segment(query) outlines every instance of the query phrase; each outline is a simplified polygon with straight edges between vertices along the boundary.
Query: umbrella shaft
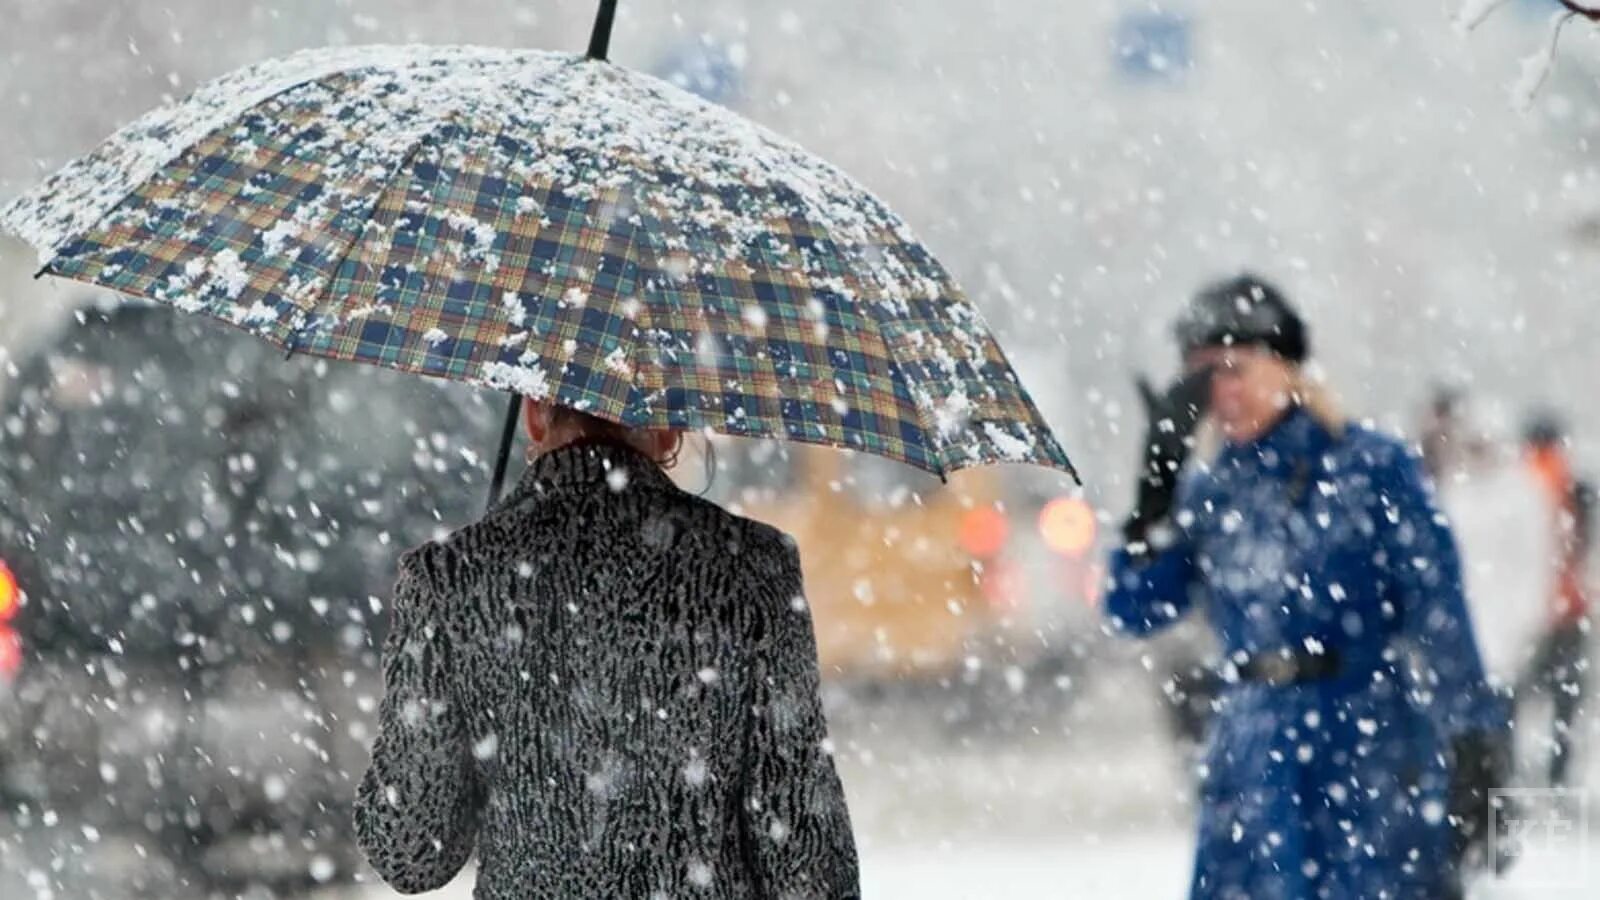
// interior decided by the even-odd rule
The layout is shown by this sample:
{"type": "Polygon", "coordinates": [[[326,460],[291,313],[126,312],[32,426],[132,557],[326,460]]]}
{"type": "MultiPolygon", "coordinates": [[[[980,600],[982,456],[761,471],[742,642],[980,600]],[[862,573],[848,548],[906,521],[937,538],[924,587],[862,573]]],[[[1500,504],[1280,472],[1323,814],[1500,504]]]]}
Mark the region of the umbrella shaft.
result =
{"type": "Polygon", "coordinates": [[[615,12],[618,0],[601,0],[597,14],[587,54],[590,59],[606,60],[615,12]]]}
{"type": "Polygon", "coordinates": [[[487,508],[492,509],[500,497],[506,476],[522,401],[521,396],[511,392],[507,408],[492,476],[487,508]]]}

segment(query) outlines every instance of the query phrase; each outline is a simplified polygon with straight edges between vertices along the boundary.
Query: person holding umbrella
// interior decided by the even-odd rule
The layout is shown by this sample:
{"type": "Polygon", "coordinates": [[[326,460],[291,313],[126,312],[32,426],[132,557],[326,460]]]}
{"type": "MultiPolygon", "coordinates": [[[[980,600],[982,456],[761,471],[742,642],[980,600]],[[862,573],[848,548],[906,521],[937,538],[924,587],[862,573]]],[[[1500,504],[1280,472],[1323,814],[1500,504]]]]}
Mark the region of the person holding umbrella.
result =
{"type": "Polygon", "coordinates": [[[1201,606],[1222,647],[1224,689],[1216,703],[1202,767],[1202,801],[1193,898],[1444,898],[1461,896],[1464,859],[1481,852],[1490,820],[1490,789],[1500,784],[1509,758],[1507,705],[1487,687],[1463,596],[1460,560],[1418,463],[1398,441],[1342,417],[1301,367],[1310,351],[1306,326],[1274,285],[1248,274],[1207,286],[1195,296],[1176,326],[1185,373],[1160,395],[1141,382],[1149,423],[1135,507],[1125,526],[1126,545],[1113,553],[1105,611],[1120,632],[1147,636],[1201,606]],[[1202,421],[1215,431],[1222,447],[1215,457],[1185,468],[1202,421]]]}
{"type": "Polygon", "coordinates": [[[820,701],[817,655],[795,547],[780,531],[735,516],[676,487],[666,474],[683,440],[682,432],[625,428],[563,407],[527,400],[525,422],[534,457],[523,478],[485,519],[403,556],[384,662],[386,689],[371,766],[361,784],[356,814],[357,836],[373,867],[397,890],[424,891],[448,883],[477,848],[480,897],[672,896],[845,898],[858,896],[857,860],[845,800],[832,758],[820,701]]]}
{"type": "Polygon", "coordinates": [[[838,169],[734,114],[605,60],[615,0],[603,0],[588,55],[472,47],[345,47],[311,50],[234,72],[143,118],[0,209],[0,226],[35,244],[45,274],[89,283],[225,321],[297,356],[359,362],[510,393],[486,517],[403,556],[384,656],[386,691],[372,765],[360,787],[355,830],[377,871],[401,890],[420,891],[450,880],[476,850],[480,898],[660,896],[842,898],[858,897],[856,851],[818,700],[817,657],[795,549],[782,534],[682,494],[664,474],[684,434],[711,430],[743,438],[802,441],[882,456],[943,476],[966,467],[1006,462],[1073,468],[976,308],[901,218],[838,169]],[[535,455],[515,489],[499,496],[519,415],[535,455]]]}

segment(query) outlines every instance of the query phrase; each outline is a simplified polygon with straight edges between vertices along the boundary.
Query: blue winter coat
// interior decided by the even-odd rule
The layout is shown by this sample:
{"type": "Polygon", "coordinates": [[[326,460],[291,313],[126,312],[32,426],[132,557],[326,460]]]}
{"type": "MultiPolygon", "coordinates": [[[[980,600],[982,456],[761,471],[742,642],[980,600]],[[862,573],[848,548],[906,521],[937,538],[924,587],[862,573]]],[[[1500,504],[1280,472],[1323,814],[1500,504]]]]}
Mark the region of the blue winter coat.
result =
{"type": "Polygon", "coordinates": [[[1231,679],[1217,706],[1202,766],[1202,804],[1192,897],[1261,900],[1315,898],[1442,898],[1456,895],[1447,817],[1449,737],[1471,729],[1505,728],[1505,707],[1487,686],[1466,608],[1457,549],[1418,464],[1397,441],[1356,425],[1335,434],[1298,409],[1254,443],[1228,446],[1214,462],[1188,473],[1179,488],[1175,541],[1150,558],[1134,558],[1124,549],[1113,554],[1107,611],[1119,628],[1138,636],[1154,632],[1201,605],[1229,660],[1289,648],[1314,654],[1334,650],[1340,661],[1339,675],[1286,687],[1231,679]]]}

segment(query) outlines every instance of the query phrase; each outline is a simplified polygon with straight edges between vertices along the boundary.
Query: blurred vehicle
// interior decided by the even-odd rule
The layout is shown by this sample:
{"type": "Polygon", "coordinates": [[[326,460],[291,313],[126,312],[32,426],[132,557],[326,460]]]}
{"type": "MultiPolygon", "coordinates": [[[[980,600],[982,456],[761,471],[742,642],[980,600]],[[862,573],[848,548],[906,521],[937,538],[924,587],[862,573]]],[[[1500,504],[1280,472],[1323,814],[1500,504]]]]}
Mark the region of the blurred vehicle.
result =
{"type": "MultiPolygon", "coordinates": [[[[848,679],[868,679],[947,670],[961,664],[967,639],[993,619],[995,611],[983,595],[981,563],[995,541],[972,526],[993,508],[993,480],[984,472],[957,473],[947,487],[933,476],[905,465],[863,454],[771,441],[717,440],[710,497],[740,513],[769,523],[791,534],[799,545],[824,669],[848,679]]],[[[682,479],[692,482],[693,464],[682,479]]]]}
{"type": "Polygon", "coordinates": [[[498,417],[488,394],[360,367],[290,359],[248,335],[157,308],[122,305],[83,312],[49,345],[22,359],[0,414],[0,682],[0,788],[11,830],[0,835],[0,896],[174,897],[257,884],[277,891],[348,880],[359,866],[348,808],[366,756],[379,688],[376,653],[398,553],[480,513],[488,477],[473,448],[489,445],[498,417]]]}
{"type": "MultiPolygon", "coordinates": [[[[1056,654],[1053,636],[1092,626],[1099,616],[1089,601],[1098,587],[1095,515],[1081,498],[1062,496],[1008,506],[1013,469],[983,468],[955,472],[946,483],[925,472],[871,455],[772,441],[715,441],[716,474],[710,485],[711,498],[793,534],[799,546],[824,669],[843,682],[979,680],[990,669],[1015,690],[1034,666],[1056,654]]],[[[695,490],[692,463],[680,478],[695,490]]]]}

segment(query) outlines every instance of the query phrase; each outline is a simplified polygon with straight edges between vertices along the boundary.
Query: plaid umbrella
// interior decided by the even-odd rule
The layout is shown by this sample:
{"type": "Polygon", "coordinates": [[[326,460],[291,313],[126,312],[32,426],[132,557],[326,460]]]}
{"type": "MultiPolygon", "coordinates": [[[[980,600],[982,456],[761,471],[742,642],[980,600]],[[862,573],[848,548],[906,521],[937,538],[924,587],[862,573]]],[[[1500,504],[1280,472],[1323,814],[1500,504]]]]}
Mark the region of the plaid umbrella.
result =
{"type": "Polygon", "coordinates": [[[313,50],[242,69],[144,117],[0,210],[0,223],[41,250],[42,271],[220,318],[296,353],[363,362],[545,398],[632,427],[691,429],[819,443],[879,454],[940,474],[988,461],[1032,462],[1071,471],[1071,465],[981,318],[937,260],[886,206],[835,168],[761,127],[660,81],[603,61],[605,38],[599,27],[590,56],[469,47],[362,47],[313,50]]]}

